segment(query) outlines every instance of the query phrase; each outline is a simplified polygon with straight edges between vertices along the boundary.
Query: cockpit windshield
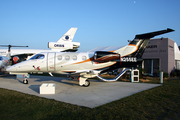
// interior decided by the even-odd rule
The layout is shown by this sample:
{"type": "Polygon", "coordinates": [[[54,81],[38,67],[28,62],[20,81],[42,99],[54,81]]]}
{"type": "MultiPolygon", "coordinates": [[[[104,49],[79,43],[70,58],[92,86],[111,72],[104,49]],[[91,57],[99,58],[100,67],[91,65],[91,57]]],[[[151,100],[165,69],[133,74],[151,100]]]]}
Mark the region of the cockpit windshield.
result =
{"type": "Polygon", "coordinates": [[[4,58],[0,57],[0,61],[4,60],[2,59],[4,58]]]}
{"type": "Polygon", "coordinates": [[[34,56],[30,58],[30,60],[37,59],[44,59],[44,54],[38,54],[34,55],[34,56]]]}

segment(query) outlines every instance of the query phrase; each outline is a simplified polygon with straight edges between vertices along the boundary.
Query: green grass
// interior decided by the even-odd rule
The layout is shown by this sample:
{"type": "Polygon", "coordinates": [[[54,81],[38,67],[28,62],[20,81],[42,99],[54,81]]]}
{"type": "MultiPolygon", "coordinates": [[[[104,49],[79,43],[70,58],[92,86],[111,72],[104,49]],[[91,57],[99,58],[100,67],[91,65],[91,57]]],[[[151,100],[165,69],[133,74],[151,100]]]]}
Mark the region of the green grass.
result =
{"type": "Polygon", "coordinates": [[[104,119],[110,120],[111,119],[126,119],[130,120],[139,119],[145,120],[154,119],[163,120],[168,118],[173,119],[180,119],[180,87],[179,80],[176,79],[172,80],[166,80],[162,86],[138,93],[128,97],[97,107],[92,109],[90,108],[79,106],[57,101],[26,94],[10,90],[0,88],[0,119],[5,120],[5,119],[22,120],[28,120],[37,119],[42,120],[46,119],[48,120],[53,119],[51,120],[62,119],[79,119],[77,120],[86,119],[90,119],[94,120],[95,119],[99,120],[104,119]]]}

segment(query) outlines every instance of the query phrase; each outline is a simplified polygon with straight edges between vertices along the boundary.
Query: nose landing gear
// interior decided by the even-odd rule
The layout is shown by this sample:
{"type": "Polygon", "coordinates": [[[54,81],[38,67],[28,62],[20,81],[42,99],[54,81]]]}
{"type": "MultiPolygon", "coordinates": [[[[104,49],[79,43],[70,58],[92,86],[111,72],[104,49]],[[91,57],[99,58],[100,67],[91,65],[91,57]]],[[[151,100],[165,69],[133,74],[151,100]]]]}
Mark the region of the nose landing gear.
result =
{"type": "Polygon", "coordinates": [[[26,77],[23,81],[24,84],[28,84],[28,81],[26,77]]]}
{"type": "Polygon", "coordinates": [[[28,79],[27,81],[28,75],[28,74],[23,77],[25,77],[23,81],[24,84],[28,84],[28,79]]]}

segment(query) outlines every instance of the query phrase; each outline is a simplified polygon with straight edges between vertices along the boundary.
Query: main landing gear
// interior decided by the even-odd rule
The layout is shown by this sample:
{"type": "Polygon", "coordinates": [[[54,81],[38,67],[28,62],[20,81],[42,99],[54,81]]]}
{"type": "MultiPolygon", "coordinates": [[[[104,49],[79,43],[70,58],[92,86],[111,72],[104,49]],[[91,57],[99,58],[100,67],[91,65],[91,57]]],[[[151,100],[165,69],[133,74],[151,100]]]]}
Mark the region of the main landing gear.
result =
{"type": "Polygon", "coordinates": [[[88,77],[85,77],[83,76],[84,74],[81,76],[76,76],[78,75],[74,76],[76,75],[72,76],[70,75],[66,76],[69,77],[71,79],[77,79],[78,77],[79,84],[80,86],[87,87],[90,85],[90,81],[86,79],[88,79],[88,77]]]}
{"type": "Polygon", "coordinates": [[[80,77],[78,78],[79,82],[80,87],[81,86],[88,87],[90,84],[89,80],[86,80],[88,79],[84,77],[80,77]]]}
{"type": "Polygon", "coordinates": [[[87,87],[91,84],[90,83],[89,80],[86,80],[84,85],[82,86],[87,87]]]}

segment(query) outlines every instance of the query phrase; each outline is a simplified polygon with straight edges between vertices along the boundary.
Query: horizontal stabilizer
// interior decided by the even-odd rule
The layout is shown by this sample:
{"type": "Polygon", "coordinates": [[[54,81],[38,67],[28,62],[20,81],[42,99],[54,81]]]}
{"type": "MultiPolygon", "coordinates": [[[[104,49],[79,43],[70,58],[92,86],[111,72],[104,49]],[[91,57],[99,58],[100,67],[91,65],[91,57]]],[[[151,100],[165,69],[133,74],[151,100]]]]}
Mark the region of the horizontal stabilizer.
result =
{"type": "Polygon", "coordinates": [[[159,35],[170,32],[175,31],[173,29],[167,28],[167,30],[162,30],[148,33],[136,35],[135,38],[136,39],[144,39],[153,38],[155,36],[159,35]]]}

